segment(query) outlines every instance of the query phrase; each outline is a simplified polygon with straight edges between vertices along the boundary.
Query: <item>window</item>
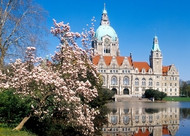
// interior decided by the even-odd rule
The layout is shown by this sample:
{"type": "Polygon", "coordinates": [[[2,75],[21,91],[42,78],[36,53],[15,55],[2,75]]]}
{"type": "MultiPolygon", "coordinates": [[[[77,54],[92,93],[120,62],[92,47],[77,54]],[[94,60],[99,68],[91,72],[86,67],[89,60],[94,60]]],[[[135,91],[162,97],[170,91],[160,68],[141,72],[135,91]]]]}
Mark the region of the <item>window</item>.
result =
{"type": "Polygon", "coordinates": [[[159,86],[159,82],[157,82],[156,85],[159,86]]]}
{"type": "Polygon", "coordinates": [[[138,73],[138,69],[136,68],[135,72],[138,73]]]}
{"type": "Polygon", "coordinates": [[[149,121],[151,124],[153,120],[153,116],[150,115],[149,117],[149,121]]]}
{"type": "Polygon", "coordinates": [[[138,86],[139,84],[139,79],[137,77],[135,80],[135,85],[138,86]]]}
{"type": "Polygon", "coordinates": [[[128,114],[129,113],[129,109],[125,109],[123,110],[125,114],[128,114]]]}
{"type": "Polygon", "coordinates": [[[128,124],[130,120],[128,116],[124,116],[123,118],[123,122],[126,126],[128,124]]]}
{"type": "Polygon", "coordinates": [[[144,114],[142,117],[142,122],[145,123],[146,121],[146,116],[144,114]]]}
{"type": "Polygon", "coordinates": [[[165,86],[167,86],[167,83],[165,83],[165,86]]]}
{"type": "Polygon", "coordinates": [[[146,86],[146,79],[144,77],[142,80],[142,86],[146,86]]]}
{"type": "Polygon", "coordinates": [[[111,116],[111,123],[113,124],[117,124],[117,116],[111,116]]]}
{"type": "Polygon", "coordinates": [[[110,49],[104,49],[104,53],[110,53],[110,49]]]}
{"type": "Polygon", "coordinates": [[[129,94],[129,89],[125,88],[123,91],[123,94],[129,94]]]}
{"type": "Polygon", "coordinates": [[[136,123],[139,122],[139,116],[135,116],[135,121],[136,123]]]}
{"type": "Polygon", "coordinates": [[[146,89],[145,88],[144,86],[142,89],[143,94],[144,93],[146,89]]]}
{"type": "Polygon", "coordinates": [[[172,86],[172,83],[170,83],[170,86],[172,86]]]}
{"type": "Polygon", "coordinates": [[[135,91],[139,91],[139,88],[137,87],[136,86],[135,91]]]}
{"type": "Polygon", "coordinates": [[[129,85],[129,78],[128,77],[124,77],[123,82],[124,85],[129,85]]]}
{"type": "Polygon", "coordinates": [[[144,75],[145,73],[145,69],[143,67],[142,72],[144,75]]]}
{"type": "Polygon", "coordinates": [[[117,85],[117,77],[113,76],[111,80],[111,85],[117,85]]]}
{"type": "Polygon", "coordinates": [[[158,53],[156,53],[156,57],[158,57],[158,53]]]}
{"type": "Polygon", "coordinates": [[[152,86],[153,84],[152,78],[149,78],[149,86],[152,86]]]}

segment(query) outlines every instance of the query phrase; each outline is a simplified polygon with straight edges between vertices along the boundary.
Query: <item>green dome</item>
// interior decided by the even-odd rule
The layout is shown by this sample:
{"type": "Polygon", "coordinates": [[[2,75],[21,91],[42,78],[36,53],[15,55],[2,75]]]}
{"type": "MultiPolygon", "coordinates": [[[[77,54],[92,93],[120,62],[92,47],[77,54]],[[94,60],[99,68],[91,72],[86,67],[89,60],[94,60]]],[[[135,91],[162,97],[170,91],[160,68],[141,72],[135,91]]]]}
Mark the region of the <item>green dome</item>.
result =
{"type": "Polygon", "coordinates": [[[115,31],[111,26],[107,25],[100,25],[96,31],[95,36],[98,40],[101,40],[102,37],[106,35],[110,36],[114,42],[117,38],[117,35],[115,31]]]}

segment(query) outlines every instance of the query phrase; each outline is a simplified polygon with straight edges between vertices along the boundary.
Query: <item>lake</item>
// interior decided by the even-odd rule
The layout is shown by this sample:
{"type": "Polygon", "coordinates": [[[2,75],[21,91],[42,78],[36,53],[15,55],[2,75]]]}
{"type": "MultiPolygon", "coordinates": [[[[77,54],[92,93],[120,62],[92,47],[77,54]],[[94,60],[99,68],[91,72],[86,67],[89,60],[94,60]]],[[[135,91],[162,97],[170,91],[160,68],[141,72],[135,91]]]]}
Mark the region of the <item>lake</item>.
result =
{"type": "Polygon", "coordinates": [[[108,124],[104,126],[103,131],[103,136],[158,136],[190,136],[190,102],[114,102],[107,105],[110,111],[108,115],[108,124]]]}

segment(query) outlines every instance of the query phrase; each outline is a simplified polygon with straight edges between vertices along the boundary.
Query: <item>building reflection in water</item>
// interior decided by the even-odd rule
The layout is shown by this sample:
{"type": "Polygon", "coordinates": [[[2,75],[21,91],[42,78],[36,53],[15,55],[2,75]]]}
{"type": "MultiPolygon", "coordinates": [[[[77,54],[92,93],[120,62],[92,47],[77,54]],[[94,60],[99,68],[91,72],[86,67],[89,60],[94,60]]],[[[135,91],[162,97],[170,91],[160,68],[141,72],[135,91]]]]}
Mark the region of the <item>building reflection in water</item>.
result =
{"type": "Polygon", "coordinates": [[[173,107],[169,108],[160,109],[142,108],[112,108],[110,113],[108,116],[108,124],[104,126],[103,131],[103,136],[156,136],[169,135],[174,136],[179,128],[179,108],[173,107]]]}

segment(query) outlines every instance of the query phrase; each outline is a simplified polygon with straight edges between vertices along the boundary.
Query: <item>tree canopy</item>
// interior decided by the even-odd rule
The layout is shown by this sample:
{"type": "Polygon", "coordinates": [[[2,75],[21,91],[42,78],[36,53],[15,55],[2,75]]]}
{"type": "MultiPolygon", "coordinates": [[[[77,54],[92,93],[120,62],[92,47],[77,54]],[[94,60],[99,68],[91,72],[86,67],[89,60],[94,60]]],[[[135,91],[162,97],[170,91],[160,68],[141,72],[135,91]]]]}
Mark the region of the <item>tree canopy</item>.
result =
{"type": "Polygon", "coordinates": [[[154,98],[156,100],[162,100],[165,96],[166,98],[167,94],[163,92],[161,92],[157,90],[151,89],[147,89],[145,92],[145,97],[148,98],[154,98]]]}
{"type": "Polygon", "coordinates": [[[1,0],[0,5],[0,68],[2,69],[3,66],[6,59],[20,58],[25,55],[24,54],[23,50],[24,50],[29,46],[34,46],[39,49],[44,47],[42,35],[46,34],[45,33],[45,29],[44,23],[46,15],[46,11],[42,8],[32,0],[1,0]]]}

